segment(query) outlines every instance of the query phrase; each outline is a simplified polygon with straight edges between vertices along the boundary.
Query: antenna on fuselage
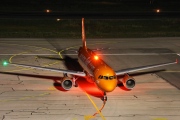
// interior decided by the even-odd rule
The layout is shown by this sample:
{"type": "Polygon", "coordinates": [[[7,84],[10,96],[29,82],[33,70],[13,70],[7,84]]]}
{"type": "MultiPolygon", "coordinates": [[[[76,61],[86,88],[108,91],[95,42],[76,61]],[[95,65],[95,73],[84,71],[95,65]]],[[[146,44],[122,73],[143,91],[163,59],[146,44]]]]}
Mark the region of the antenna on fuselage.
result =
{"type": "Polygon", "coordinates": [[[83,17],[82,20],[82,36],[83,48],[87,48],[86,45],[86,41],[85,32],[84,19],[83,17]]]}

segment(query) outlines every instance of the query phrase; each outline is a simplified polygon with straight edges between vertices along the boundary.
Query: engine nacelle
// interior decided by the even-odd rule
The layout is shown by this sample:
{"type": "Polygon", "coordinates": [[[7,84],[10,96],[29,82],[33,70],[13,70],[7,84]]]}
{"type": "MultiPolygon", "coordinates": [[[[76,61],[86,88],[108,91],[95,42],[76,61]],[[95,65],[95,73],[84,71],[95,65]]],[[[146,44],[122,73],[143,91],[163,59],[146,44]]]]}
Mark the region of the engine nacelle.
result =
{"type": "Polygon", "coordinates": [[[64,90],[70,90],[72,88],[73,84],[72,80],[70,79],[72,78],[67,77],[63,77],[61,81],[61,85],[64,90]]]}
{"type": "Polygon", "coordinates": [[[127,74],[125,74],[125,75],[122,81],[121,81],[126,89],[130,90],[134,88],[135,86],[135,79],[131,77],[127,74]]]}

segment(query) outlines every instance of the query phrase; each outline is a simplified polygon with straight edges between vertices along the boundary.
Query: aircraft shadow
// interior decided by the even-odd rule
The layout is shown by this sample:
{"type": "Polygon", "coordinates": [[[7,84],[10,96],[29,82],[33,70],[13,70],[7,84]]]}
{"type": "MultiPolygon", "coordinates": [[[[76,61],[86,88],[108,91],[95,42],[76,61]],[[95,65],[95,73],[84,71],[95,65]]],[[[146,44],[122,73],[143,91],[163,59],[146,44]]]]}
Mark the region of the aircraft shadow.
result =
{"type": "Polygon", "coordinates": [[[79,88],[83,91],[89,94],[90,95],[101,99],[102,98],[104,94],[103,93],[99,88],[98,90],[98,87],[93,83],[88,82],[86,79],[81,77],[82,78],[80,78],[76,81],[78,85],[79,88]]]}
{"type": "Polygon", "coordinates": [[[38,58],[48,59],[53,60],[57,60],[65,62],[64,63],[64,64],[68,70],[81,71],[83,71],[83,69],[80,65],[77,58],[73,58],[69,56],[65,55],[64,55],[63,59],[59,58],[52,57],[42,56],[38,56],[38,58]]]}
{"type": "MultiPolygon", "coordinates": [[[[95,84],[91,83],[88,82],[88,80],[87,82],[85,78],[79,77],[76,82],[77,82],[78,87],[83,91],[95,97],[102,98],[103,94],[103,92],[99,90],[95,84]]],[[[0,72],[0,74],[16,75],[21,76],[29,77],[40,78],[51,80],[53,81],[53,86],[58,90],[63,92],[67,92],[67,90],[65,90],[62,88],[60,80],[62,79],[62,77],[52,76],[40,75],[28,74],[20,73],[4,72],[0,72]]]]}

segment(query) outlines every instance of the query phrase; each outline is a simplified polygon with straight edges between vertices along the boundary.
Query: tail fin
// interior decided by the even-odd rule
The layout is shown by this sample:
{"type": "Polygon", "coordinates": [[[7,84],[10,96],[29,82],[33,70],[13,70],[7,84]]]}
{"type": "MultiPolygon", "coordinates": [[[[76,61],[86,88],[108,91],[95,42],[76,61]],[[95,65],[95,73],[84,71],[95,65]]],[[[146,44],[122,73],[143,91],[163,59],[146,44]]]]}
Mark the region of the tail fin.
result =
{"type": "Polygon", "coordinates": [[[84,18],[82,18],[82,36],[83,48],[86,48],[86,42],[85,31],[84,22],[84,18]]]}

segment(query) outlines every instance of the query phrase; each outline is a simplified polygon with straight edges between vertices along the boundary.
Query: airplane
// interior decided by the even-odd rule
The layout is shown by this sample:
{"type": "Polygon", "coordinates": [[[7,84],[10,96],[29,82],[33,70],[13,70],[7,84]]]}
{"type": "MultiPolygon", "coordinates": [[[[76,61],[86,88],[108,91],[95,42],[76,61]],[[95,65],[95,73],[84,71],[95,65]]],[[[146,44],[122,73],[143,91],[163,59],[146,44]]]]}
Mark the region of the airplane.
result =
{"type": "MultiPolygon", "coordinates": [[[[78,53],[78,61],[81,66],[83,69],[83,71],[78,71],[59,69],[51,68],[36,66],[28,65],[13,63],[9,63],[9,64],[17,66],[27,67],[37,69],[47,70],[50,71],[63,73],[63,77],[60,81],[61,85],[64,90],[69,90],[74,86],[78,86],[76,82],[77,78],[77,76],[80,77],[85,77],[88,82],[93,83],[104,93],[102,100],[107,102],[107,98],[106,94],[107,92],[111,92],[116,88],[119,83],[122,83],[125,88],[129,90],[132,90],[135,86],[135,79],[129,75],[129,73],[136,72],[142,70],[158,67],[163,66],[179,63],[178,62],[177,58],[175,62],[171,62],[158,64],[144,66],[119,70],[115,71],[97,55],[94,50],[88,48],[86,44],[85,28],[84,23],[84,18],[82,18],[82,47],[79,48],[78,53]],[[119,80],[117,76],[123,76],[123,79],[119,80]],[[68,74],[73,76],[68,78],[68,74]]],[[[8,63],[3,63],[6,64],[8,63]]]]}

